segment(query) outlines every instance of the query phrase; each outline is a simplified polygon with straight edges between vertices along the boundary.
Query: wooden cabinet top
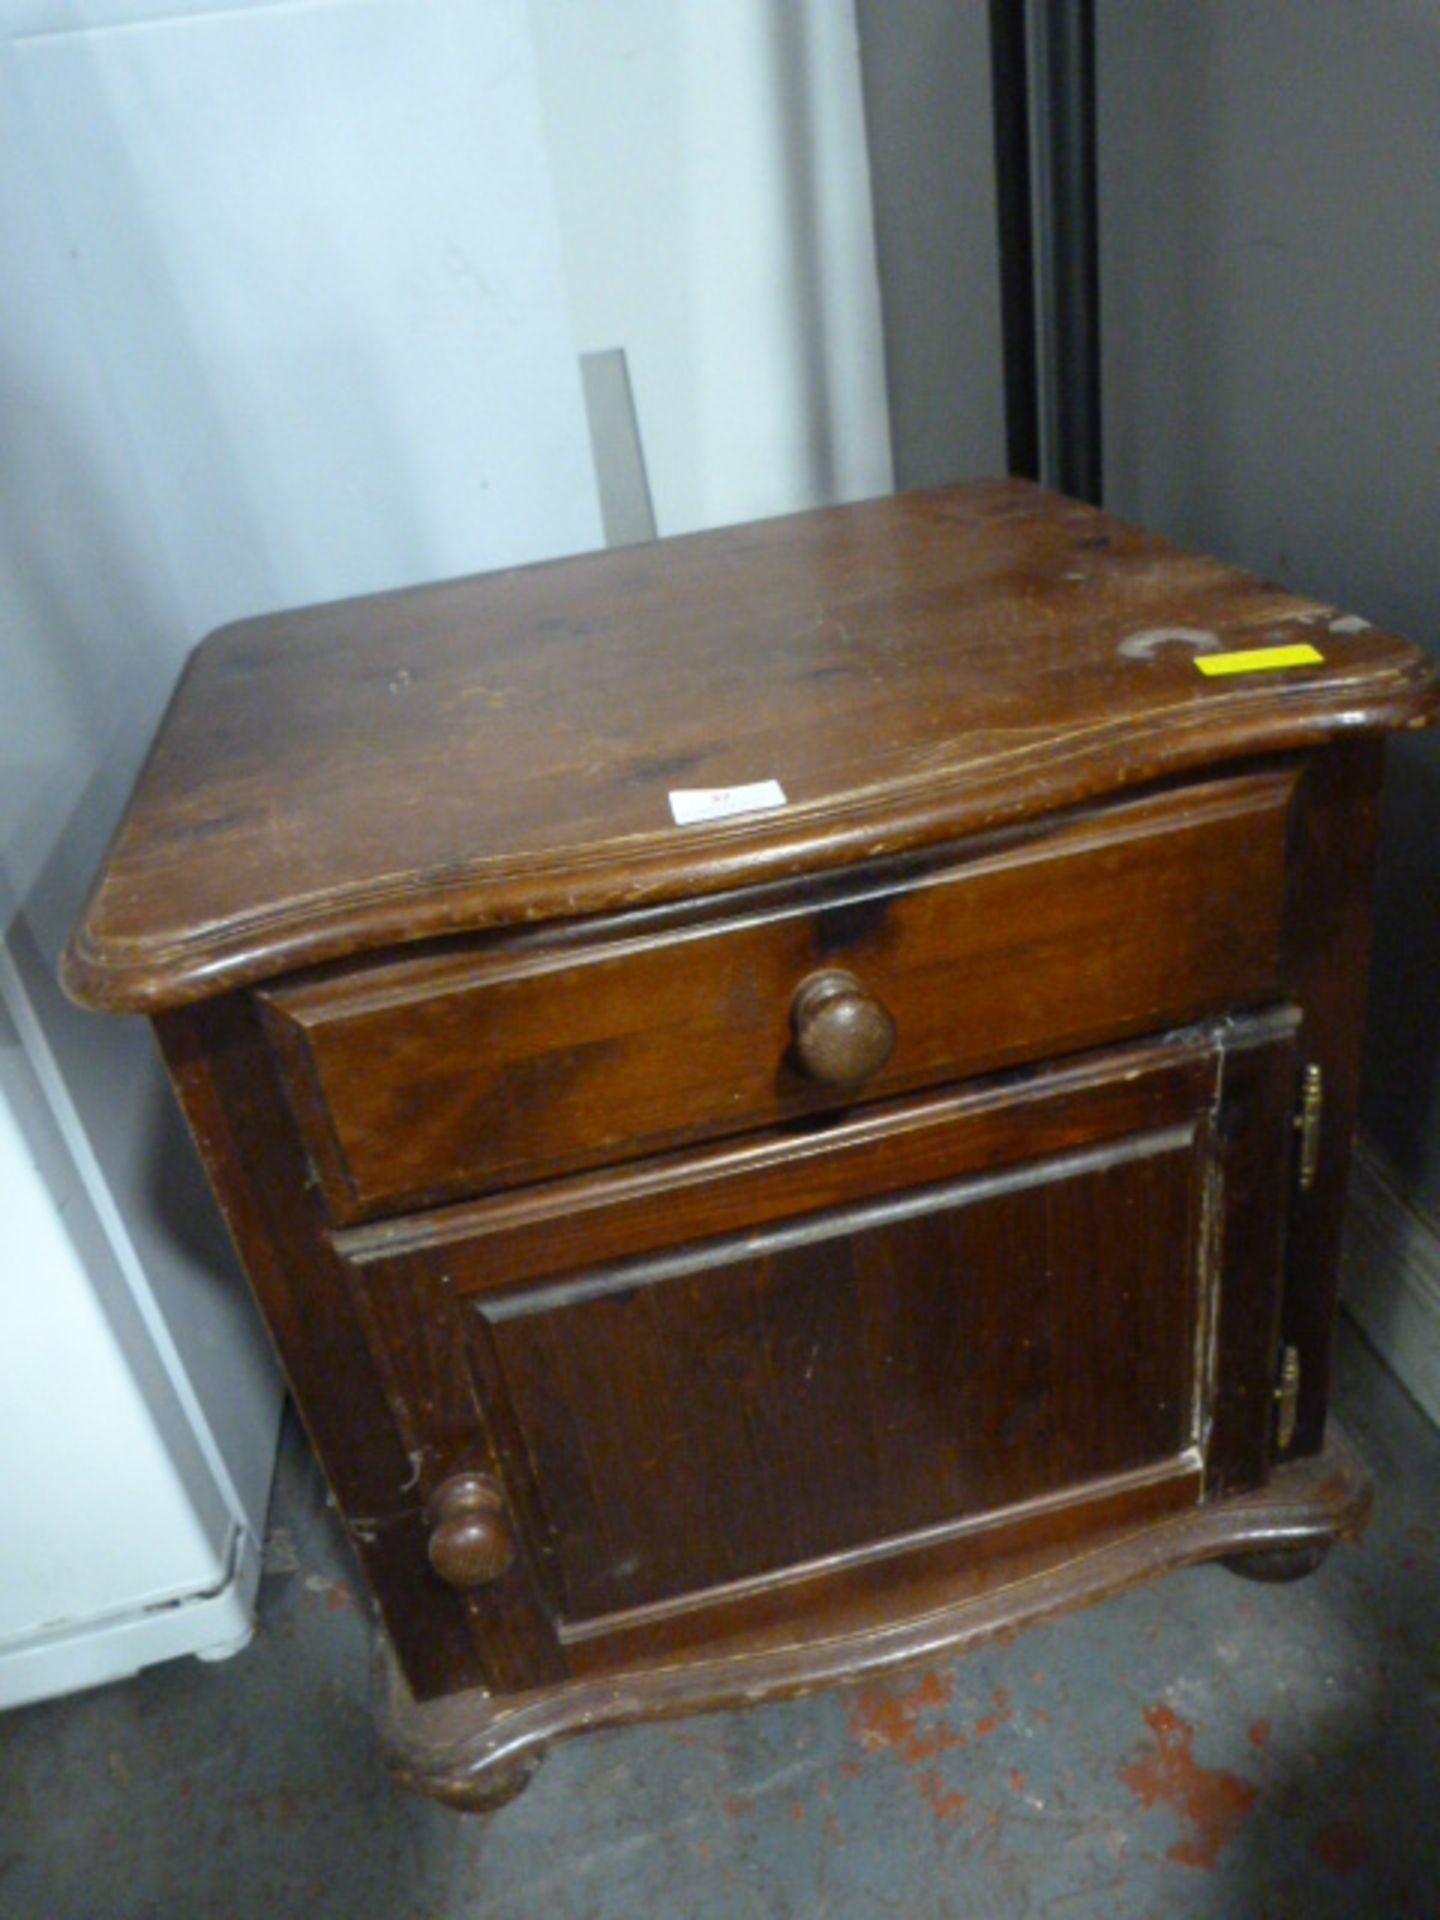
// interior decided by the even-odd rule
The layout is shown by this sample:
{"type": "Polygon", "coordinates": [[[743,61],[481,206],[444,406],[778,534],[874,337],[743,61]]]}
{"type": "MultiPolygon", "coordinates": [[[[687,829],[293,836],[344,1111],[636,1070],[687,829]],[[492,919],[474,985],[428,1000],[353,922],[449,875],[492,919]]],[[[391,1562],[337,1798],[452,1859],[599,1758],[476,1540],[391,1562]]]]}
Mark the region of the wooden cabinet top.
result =
{"type": "Polygon", "coordinates": [[[191,658],[65,959],[66,985],[86,1004],[153,1011],[310,963],[438,934],[686,898],[950,839],[1209,762],[1310,745],[1359,730],[1423,724],[1436,704],[1435,668],[1410,646],[1355,619],[1027,485],[1005,481],[919,493],[247,621],[215,633],[191,658]],[[777,781],[784,807],[677,826],[670,793],[777,781]],[[1202,655],[1310,644],[1321,658],[1282,669],[1202,674],[1202,655]]]}

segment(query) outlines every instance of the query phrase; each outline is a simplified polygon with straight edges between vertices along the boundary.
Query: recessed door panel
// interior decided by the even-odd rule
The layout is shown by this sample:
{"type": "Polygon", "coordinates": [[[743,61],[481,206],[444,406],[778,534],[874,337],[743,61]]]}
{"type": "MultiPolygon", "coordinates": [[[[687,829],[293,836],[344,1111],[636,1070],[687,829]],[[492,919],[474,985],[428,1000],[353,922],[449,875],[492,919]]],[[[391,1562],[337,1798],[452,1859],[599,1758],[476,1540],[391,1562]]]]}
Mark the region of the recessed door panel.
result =
{"type": "Polygon", "coordinates": [[[1195,1438],[1201,1148],[1197,1124],[1187,1124],[978,1180],[951,1182],[690,1256],[620,1265],[519,1304],[487,1302],[487,1330],[544,1502],[547,1538],[568,1618],[623,1610],[1019,1504],[1059,1489],[1180,1456],[1195,1438]]]}

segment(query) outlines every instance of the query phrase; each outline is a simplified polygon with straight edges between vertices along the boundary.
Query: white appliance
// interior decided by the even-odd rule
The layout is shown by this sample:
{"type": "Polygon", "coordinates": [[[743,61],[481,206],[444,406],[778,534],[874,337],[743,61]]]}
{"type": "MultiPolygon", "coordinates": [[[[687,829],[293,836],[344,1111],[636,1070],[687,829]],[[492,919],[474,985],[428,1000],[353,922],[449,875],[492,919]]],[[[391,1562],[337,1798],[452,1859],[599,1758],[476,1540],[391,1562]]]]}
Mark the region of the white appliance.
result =
{"type": "MultiPolygon", "coordinates": [[[[278,1385],[262,1354],[240,1352],[245,1385],[202,1409],[180,1345],[186,1334],[168,1324],[95,1164],[11,953],[0,949],[0,1191],[5,1253],[0,1261],[0,1323],[4,1344],[0,1424],[0,1708],[92,1685],[187,1652],[215,1658],[239,1649],[250,1637],[269,1475],[280,1404],[278,1385]]],[[[211,1272],[197,1272],[188,1332],[219,1337],[238,1300],[206,1305],[204,1296],[234,1287],[223,1254],[211,1272]]]]}

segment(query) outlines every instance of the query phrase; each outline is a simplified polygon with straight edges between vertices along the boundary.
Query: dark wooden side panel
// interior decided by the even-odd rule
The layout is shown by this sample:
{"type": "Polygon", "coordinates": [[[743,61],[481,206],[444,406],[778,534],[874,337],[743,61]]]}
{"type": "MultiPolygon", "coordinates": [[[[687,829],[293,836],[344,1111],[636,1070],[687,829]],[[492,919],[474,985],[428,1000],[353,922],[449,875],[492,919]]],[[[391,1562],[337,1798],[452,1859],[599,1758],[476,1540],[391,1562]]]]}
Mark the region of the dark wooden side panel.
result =
{"type": "Polygon", "coordinates": [[[717,1250],[597,1271],[546,1294],[476,1302],[522,1443],[543,1491],[543,1520],[569,1619],[644,1605],[1021,1502],[1046,1492],[1176,1458],[1191,1444],[1200,1203],[1194,1123],[979,1181],[929,1189],[717,1250]]]}
{"type": "Polygon", "coordinates": [[[1221,1087],[1215,1126],[1213,1262],[1220,1283],[1212,1328],[1213,1422],[1206,1450],[1207,1498],[1262,1486],[1273,1462],[1278,1339],[1288,1202],[1291,1183],[1297,1016],[1287,1011],[1226,1044],[1220,1067],[1221,1087]]]}
{"type": "Polygon", "coordinates": [[[169,1071],[296,1400],[409,1680],[419,1699],[490,1680],[462,1610],[448,1590],[427,1573],[418,1484],[352,1301],[347,1272],[319,1228],[316,1196],[304,1185],[304,1162],[274,1076],[273,1061],[243,996],[166,1013],[155,1024],[169,1071]]]}
{"type": "Polygon", "coordinates": [[[1087,813],[1023,843],[881,888],[859,877],[851,899],[648,935],[641,940],[403,961],[264,993],[287,1084],[333,1214],[343,1220],[602,1164],[1042,1057],[1050,1057],[1273,997],[1277,986],[1286,822],[1295,773],[1284,768],[1181,788],[1087,813]],[[856,1091],[818,1085],[799,1069],[791,1044],[791,999],[804,978],[827,965],[849,968],[894,1017],[893,1055],[856,1091]]]}
{"type": "Polygon", "coordinates": [[[1338,1297],[1340,1240],[1358,1103],[1359,1073],[1371,931],[1371,913],[1383,748],[1379,738],[1364,738],[1332,748],[1308,762],[1292,824],[1285,953],[1286,989],[1305,1012],[1300,1061],[1321,1066],[1324,1100],[1319,1163],[1312,1188],[1292,1196],[1282,1336],[1301,1357],[1301,1389],[1294,1452],[1307,1455],[1321,1448],[1330,1389],[1334,1322],[1338,1297]]]}

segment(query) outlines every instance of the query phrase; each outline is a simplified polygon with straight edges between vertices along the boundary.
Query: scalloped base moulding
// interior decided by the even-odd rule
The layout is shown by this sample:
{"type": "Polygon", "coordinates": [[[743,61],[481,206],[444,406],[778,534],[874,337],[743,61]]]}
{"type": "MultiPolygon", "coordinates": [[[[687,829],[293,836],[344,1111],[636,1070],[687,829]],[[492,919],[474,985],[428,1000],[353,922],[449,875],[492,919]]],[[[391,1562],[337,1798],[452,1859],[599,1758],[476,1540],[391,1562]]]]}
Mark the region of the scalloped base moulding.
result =
{"type": "Polygon", "coordinates": [[[1060,1547],[1020,1556],[997,1582],[994,1561],[980,1563],[970,1581],[956,1579],[948,1603],[901,1616],[894,1609],[870,1628],[829,1636],[823,1628],[753,1652],[567,1683],[523,1696],[490,1696],[482,1688],[421,1704],[409,1693],[383,1632],[377,1638],[374,1672],[375,1712],[385,1762],[397,1781],[464,1812],[492,1811],[522,1791],[550,1744],[573,1733],[661,1718],[673,1718],[799,1695],[965,1652],[1187,1565],[1218,1558],[1247,1576],[1282,1582],[1317,1568],[1333,1541],[1357,1538],[1369,1516],[1373,1487],[1368,1470],[1334,1422],[1321,1454],[1279,1468],[1264,1489],[1089,1538],[1083,1548],[1060,1547]]]}

